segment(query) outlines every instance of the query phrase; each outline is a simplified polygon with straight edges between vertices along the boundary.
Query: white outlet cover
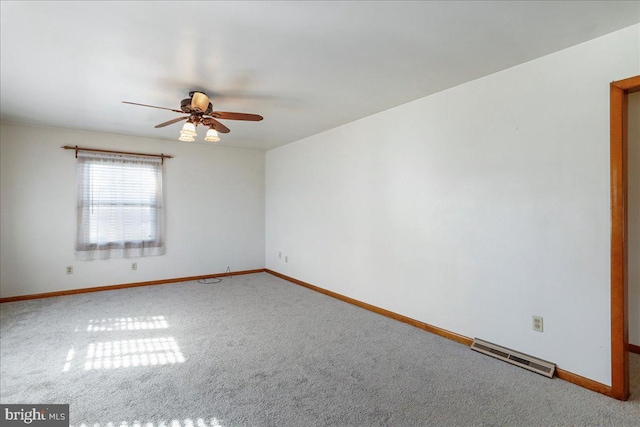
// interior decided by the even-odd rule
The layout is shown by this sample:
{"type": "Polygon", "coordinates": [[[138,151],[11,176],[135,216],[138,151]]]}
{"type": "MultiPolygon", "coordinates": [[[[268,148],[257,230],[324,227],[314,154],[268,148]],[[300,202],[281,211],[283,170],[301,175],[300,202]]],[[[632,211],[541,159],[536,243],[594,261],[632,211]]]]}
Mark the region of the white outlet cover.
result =
{"type": "Polygon", "coordinates": [[[544,328],[543,321],[543,317],[539,316],[533,316],[532,320],[532,324],[533,330],[539,332],[543,332],[544,328]]]}

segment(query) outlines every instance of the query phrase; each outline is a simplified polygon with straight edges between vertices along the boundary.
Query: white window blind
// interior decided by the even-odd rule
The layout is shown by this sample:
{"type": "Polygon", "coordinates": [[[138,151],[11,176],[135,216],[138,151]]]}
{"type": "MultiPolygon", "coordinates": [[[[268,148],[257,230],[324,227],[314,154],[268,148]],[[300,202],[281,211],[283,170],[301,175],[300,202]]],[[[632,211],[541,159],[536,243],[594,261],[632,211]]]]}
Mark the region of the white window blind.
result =
{"type": "Polygon", "coordinates": [[[85,260],[118,257],[135,257],[165,254],[163,222],[162,181],[162,162],[160,158],[88,152],[79,152],[77,162],[77,227],[76,258],[85,260]]]}

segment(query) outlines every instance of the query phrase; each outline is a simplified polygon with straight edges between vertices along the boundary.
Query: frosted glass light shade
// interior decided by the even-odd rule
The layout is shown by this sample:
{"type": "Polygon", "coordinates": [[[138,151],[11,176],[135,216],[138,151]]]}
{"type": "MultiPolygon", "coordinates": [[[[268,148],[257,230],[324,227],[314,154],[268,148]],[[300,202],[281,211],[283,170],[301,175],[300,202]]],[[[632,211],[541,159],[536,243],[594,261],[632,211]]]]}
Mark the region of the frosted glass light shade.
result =
{"type": "Polygon", "coordinates": [[[181,131],[181,135],[184,136],[189,136],[193,137],[197,136],[197,135],[194,123],[190,122],[186,122],[183,127],[181,131]]]}
{"type": "Polygon", "coordinates": [[[216,130],[211,128],[207,131],[207,133],[205,139],[205,141],[211,142],[215,142],[220,141],[220,139],[216,130]]]}
{"type": "Polygon", "coordinates": [[[195,140],[193,136],[181,134],[181,135],[179,138],[180,141],[187,142],[194,142],[195,140]]]}

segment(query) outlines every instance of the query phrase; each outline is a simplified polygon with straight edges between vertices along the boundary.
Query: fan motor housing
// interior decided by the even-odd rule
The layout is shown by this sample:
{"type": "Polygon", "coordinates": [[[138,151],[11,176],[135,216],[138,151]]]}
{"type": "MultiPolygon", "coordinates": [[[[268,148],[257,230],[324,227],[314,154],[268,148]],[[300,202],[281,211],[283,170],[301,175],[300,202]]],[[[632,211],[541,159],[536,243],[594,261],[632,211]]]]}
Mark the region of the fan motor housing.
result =
{"type": "MultiPolygon", "coordinates": [[[[192,98],[186,98],[181,101],[180,107],[182,111],[189,114],[199,112],[195,111],[192,107],[192,98]]],[[[200,112],[204,114],[208,114],[212,112],[212,105],[213,104],[209,103],[207,109],[204,111],[200,111],[200,112]]]]}

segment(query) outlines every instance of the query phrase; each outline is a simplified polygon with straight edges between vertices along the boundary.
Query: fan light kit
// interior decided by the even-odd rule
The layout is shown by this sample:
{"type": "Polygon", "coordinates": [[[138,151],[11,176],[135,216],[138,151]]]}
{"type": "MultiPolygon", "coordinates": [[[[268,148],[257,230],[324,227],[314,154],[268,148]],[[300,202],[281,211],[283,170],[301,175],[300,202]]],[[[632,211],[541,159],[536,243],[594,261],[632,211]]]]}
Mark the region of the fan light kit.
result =
{"type": "Polygon", "coordinates": [[[167,110],[179,113],[185,113],[189,115],[181,117],[156,125],[155,128],[159,128],[182,121],[186,119],[187,121],[180,132],[179,140],[186,142],[194,142],[197,135],[196,128],[200,123],[209,128],[204,139],[206,142],[217,142],[221,140],[217,132],[229,134],[230,130],[216,119],[229,120],[254,121],[259,121],[264,120],[262,116],[254,114],[227,112],[213,111],[212,105],[209,98],[205,93],[197,91],[193,91],[189,93],[190,98],[184,99],[181,102],[180,110],[130,102],[126,101],[122,101],[123,103],[167,110]]]}
{"type": "Polygon", "coordinates": [[[210,128],[207,132],[206,136],[205,137],[205,141],[212,142],[216,142],[220,141],[220,138],[216,130],[212,128],[210,128]]]}

